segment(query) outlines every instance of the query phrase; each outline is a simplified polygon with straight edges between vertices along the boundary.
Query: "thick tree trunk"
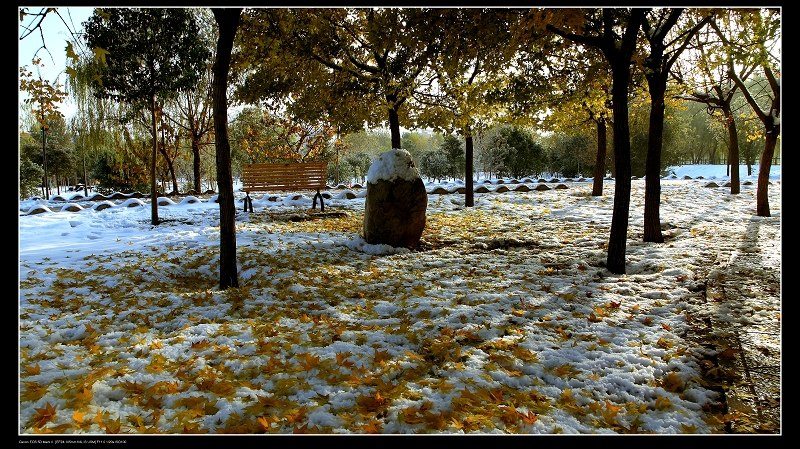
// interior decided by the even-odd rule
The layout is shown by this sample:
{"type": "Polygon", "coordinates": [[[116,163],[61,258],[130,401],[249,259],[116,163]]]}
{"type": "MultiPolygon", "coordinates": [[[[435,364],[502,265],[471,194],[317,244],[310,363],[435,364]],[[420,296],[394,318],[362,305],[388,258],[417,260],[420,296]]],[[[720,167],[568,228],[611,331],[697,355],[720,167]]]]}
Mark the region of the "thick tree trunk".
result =
{"type": "Polygon", "coordinates": [[[193,135],[191,141],[192,150],[193,158],[193,187],[196,192],[199,193],[202,191],[201,180],[201,156],[200,151],[199,138],[193,135]]]}
{"type": "Polygon", "coordinates": [[[471,133],[471,130],[468,126],[465,130],[465,207],[474,207],[474,185],[473,181],[474,163],[474,148],[473,137],[471,133]]]}
{"type": "Polygon", "coordinates": [[[666,88],[666,76],[658,74],[648,77],[648,82],[651,104],[649,120],[648,141],[648,149],[646,157],[645,184],[644,222],[643,237],[644,242],[662,243],[664,240],[661,232],[660,215],[660,185],[661,157],[663,142],[664,115],[665,109],[664,97],[666,88]]]}
{"type": "Polygon", "coordinates": [[[391,135],[391,144],[393,149],[397,148],[401,148],[401,136],[400,131],[399,118],[397,109],[393,107],[389,109],[389,124],[391,135]]]}
{"type": "Polygon", "coordinates": [[[595,165],[593,173],[593,185],[592,196],[602,196],[603,190],[603,184],[605,173],[605,164],[607,149],[607,136],[606,121],[604,117],[600,117],[596,122],[597,132],[597,152],[595,165]]]}
{"type": "Polygon", "coordinates": [[[730,174],[731,194],[740,194],[739,161],[739,149],[737,128],[736,126],[735,119],[728,104],[727,108],[723,106],[722,110],[725,117],[728,134],[728,162],[730,169],[730,174]]]}
{"type": "Polygon", "coordinates": [[[152,225],[158,225],[159,221],[158,214],[157,193],[156,184],[156,163],[158,142],[157,141],[157,133],[156,104],[156,100],[155,96],[151,96],[150,110],[151,114],[151,126],[153,141],[151,155],[150,173],[151,181],[151,221],[152,225]]]}
{"type": "Polygon", "coordinates": [[[777,134],[774,129],[767,130],[765,138],[765,146],[760,159],[760,163],[757,187],[757,215],[763,217],[767,217],[771,216],[768,195],[768,187],[771,165],[777,140],[777,134]]]}
{"type": "Polygon", "coordinates": [[[227,98],[226,94],[233,42],[240,20],[241,8],[212,8],[219,32],[216,49],[216,57],[213,67],[212,91],[216,154],[217,181],[219,189],[220,223],[220,288],[239,287],[236,256],[235,210],[231,164],[230,146],[228,137],[227,98]]]}
{"type": "Polygon", "coordinates": [[[630,192],[631,188],[631,162],[628,115],[628,109],[629,61],[624,58],[611,62],[612,68],[612,79],[613,125],[614,134],[613,139],[614,149],[615,181],[613,214],[607,256],[607,267],[613,274],[625,274],[625,264],[626,242],[629,217],[630,192]]]}

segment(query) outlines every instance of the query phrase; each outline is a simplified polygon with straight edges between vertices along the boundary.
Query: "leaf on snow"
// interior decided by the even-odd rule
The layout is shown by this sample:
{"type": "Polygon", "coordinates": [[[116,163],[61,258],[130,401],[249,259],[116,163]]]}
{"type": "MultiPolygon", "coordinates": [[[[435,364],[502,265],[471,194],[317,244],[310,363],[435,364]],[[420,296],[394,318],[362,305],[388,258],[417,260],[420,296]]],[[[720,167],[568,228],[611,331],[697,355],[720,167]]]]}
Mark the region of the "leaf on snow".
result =
{"type": "Polygon", "coordinates": [[[35,409],[35,413],[31,419],[30,423],[35,427],[42,428],[46,424],[51,421],[52,421],[56,414],[56,408],[51,404],[48,401],[43,408],[35,409]]]}

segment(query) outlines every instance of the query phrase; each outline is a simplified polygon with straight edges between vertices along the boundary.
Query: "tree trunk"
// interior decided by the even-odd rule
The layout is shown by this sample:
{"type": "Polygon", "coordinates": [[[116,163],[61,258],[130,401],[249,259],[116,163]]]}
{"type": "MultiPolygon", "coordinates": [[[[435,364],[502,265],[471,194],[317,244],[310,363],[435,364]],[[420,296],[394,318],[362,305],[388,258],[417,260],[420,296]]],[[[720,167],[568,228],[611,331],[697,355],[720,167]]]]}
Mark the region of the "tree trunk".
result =
{"type": "Polygon", "coordinates": [[[601,117],[596,121],[597,129],[597,152],[595,165],[593,173],[593,185],[592,196],[602,196],[603,190],[603,182],[605,174],[605,163],[607,148],[607,137],[606,122],[605,118],[601,117]]]}
{"type": "Polygon", "coordinates": [[[199,139],[196,135],[192,135],[191,142],[193,158],[193,175],[194,179],[193,181],[194,189],[197,193],[201,193],[202,189],[201,180],[201,155],[200,150],[199,139]]]}
{"type": "Polygon", "coordinates": [[[335,152],[335,164],[336,169],[335,170],[334,177],[335,185],[338,186],[340,182],[340,168],[341,170],[340,161],[339,151],[340,145],[340,126],[337,126],[335,145],[334,144],[335,152]]]}
{"type": "Polygon", "coordinates": [[[46,190],[46,194],[45,198],[49,200],[50,194],[51,192],[49,182],[47,162],[46,151],[46,130],[44,126],[42,126],[42,143],[43,159],[43,163],[44,175],[43,184],[46,190]]]}
{"type": "Polygon", "coordinates": [[[167,163],[173,186],[173,190],[176,194],[179,193],[179,188],[176,177],[174,167],[174,162],[165,156],[165,159],[167,163]]]}
{"type": "MultiPolygon", "coordinates": [[[[611,150],[613,151],[610,154],[610,165],[611,177],[615,179],[616,179],[616,166],[615,151],[611,150]]],[[[613,133],[614,127],[612,122],[612,143],[615,141],[613,135],[613,133]]],[[[613,111],[612,114],[613,116],[613,111]]]]}
{"type": "Polygon", "coordinates": [[[470,127],[466,127],[465,132],[465,207],[474,207],[474,185],[473,181],[474,163],[474,145],[470,127]]]}
{"type": "Polygon", "coordinates": [[[151,155],[150,173],[151,181],[151,221],[152,225],[158,225],[159,221],[158,214],[157,193],[156,182],[156,163],[158,142],[157,141],[157,133],[156,104],[156,98],[154,94],[151,98],[150,108],[151,116],[151,128],[153,140],[151,155]]]}
{"type": "Polygon", "coordinates": [[[723,107],[722,110],[725,117],[729,140],[728,141],[728,159],[730,170],[730,174],[731,194],[740,194],[739,163],[739,152],[738,135],[735,120],[729,105],[727,107],[723,107]]]}
{"type": "Polygon", "coordinates": [[[608,247],[607,262],[607,267],[613,274],[625,274],[625,264],[626,242],[629,217],[629,210],[631,183],[631,162],[628,115],[628,89],[630,69],[626,58],[618,58],[611,62],[612,74],[613,130],[615,181],[613,214],[608,247]]]}
{"type": "Polygon", "coordinates": [[[752,176],[752,162],[749,160],[746,161],[747,164],[748,176],[752,176]]]}
{"type": "Polygon", "coordinates": [[[216,49],[216,56],[213,66],[212,91],[216,154],[216,162],[220,212],[220,288],[239,287],[236,256],[235,206],[234,202],[230,147],[227,125],[227,88],[233,42],[240,20],[241,8],[212,8],[219,32],[216,49]]]}
{"type": "Polygon", "coordinates": [[[651,103],[648,136],[648,148],[646,156],[645,185],[645,192],[643,242],[662,243],[664,240],[661,232],[660,215],[660,185],[661,157],[663,142],[664,115],[665,107],[664,99],[667,78],[665,74],[658,73],[647,77],[651,103]]]}
{"type": "Polygon", "coordinates": [[[399,120],[398,112],[396,108],[394,101],[396,101],[396,98],[392,96],[387,96],[387,101],[389,101],[392,106],[389,110],[389,124],[391,135],[391,141],[392,149],[397,149],[401,148],[401,138],[399,120]]]}
{"type": "Polygon", "coordinates": [[[86,167],[85,154],[84,154],[82,159],[83,173],[84,194],[85,197],[88,197],[88,184],[86,167]]]}
{"type": "Polygon", "coordinates": [[[763,217],[771,217],[768,195],[768,187],[771,165],[777,140],[777,134],[774,129],[768,129],[765,135],[765,146],[760,159],[760,163],[757,186],[757,215],[763,217]]]}
{"type": "Polygon", "coordinates": [[[57,195],[60,195],[60,185],[57,167],[54,169],[55,181],[55,182],[57,190],[57,195]]]}
{"type": "Polygon", "coordinates": [[[162,130],[162,137],[161,144],[159,150],[166,162],[168,171],[170,175],[171,181],[173,185],[173,192],[178,195],[179,190],[174,169],[174,165],[172,160],[167,153],[164,138],[163,128],[162,130]]]}

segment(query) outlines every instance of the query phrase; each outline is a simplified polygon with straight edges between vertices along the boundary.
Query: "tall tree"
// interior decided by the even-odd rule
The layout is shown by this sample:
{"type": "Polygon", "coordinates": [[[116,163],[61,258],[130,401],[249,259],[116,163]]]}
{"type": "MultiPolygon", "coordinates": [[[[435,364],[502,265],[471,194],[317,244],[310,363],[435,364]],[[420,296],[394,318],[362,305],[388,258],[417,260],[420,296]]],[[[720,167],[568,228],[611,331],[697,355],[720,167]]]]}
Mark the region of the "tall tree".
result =
{"type": "Polygon", "coordinates": [[[212,90],[213,112],[216,152],[216,162],[220,212],[220,288],[225,289],[239,286],[236,253],[235,211],[231,165],[230,144],[228,138],[228,106],[227,93],[231,56],[234,40],[241,18],[242,8],[213,8],[212,11],[219,30],[213,67],[212,90]]]}
{"type": "Polygon", "coordinates": [[[625,259],[631,184],[631,172],[630,135],[628,121],[628,93],[631,76],[631,61],[636,47],[638,31],[646,10],[637,8],[628,9],[616,8],[606,8],[598,10],[578,10],[577,27],[572,23],[556,24],[548,23],[545,27],[555,33],[574,42],[600,50],[609,64],[612,74],[612,94],[614,159],[616,168],[616,178],[613,213],[607,256],[607,267],[612,273],[621,274],[625,273],[625,259]]]}
{"type": "Polygon", "coordinates": [[[166,121],[162,121],[159,128],[160,134],[160,141],[159,150],[166,164],[172,182],[173,188],[172,193],[179,194],[179,187],[176,174],[175,166],[175,162],[179,154],[180,138],[180,133],[176,128],[169,125],[166,121]]]}
{"type": "Polygon", "coordinates": [[[757,215],[765,217],[771,216],[768,195],[769,175],[780,129],[780,114],[781,96],[779,58],[774,54],[778,51],[775,47],[780,29],[780,16],[775,10],[739,10],[726,17],[728,21],[726,28],[738,33],[735,43],[719,26],[718,22],[712,22],[711,25],[718,37],[730,50],[726,61],[728,75],[736,84],[764,127],[765,146],[761,156],[757,188],[757,215]],[[756,94],[752,86],[747,86],[737,70],[737,66],[745,65],[749,62],[757,64],[766,81],[759,87],[756,94]]]}
{"type": "MultiPolygon", "coordinates": [[[[43,184],[49,198],[50,190],[47,163],[46,141],[48,129],[54,121],[63,120],[63,115],[58,109],[58,105],[67,95],[58,84],[54,85],[40,76],[34,76],[33,72],[24,66],[19,69],[20,73],[20,91],[27,92],[29,96],[24,102],[33,106],[32,112],[41,129],[42,141],[43,172],[44,176],[43,184]]],[[[38,67],[42,63],[37,57],[31,62],[38,67]]]]}
{"type": "Polygon", "coordinates": [[[394,8],[342,9],[306,9],[293,11],[293,18],[286,30],[296,51],[313,59],[328,69],[345,74],[345,81],[357,88],[366,92],[365,98],[386,114],[391,135],[391,144],[398,149],[401,145],[400,120],[406,113],[407,101],[420,84],[421,74],[440,47],[440,36],[433,32],[436,28],[433,22],[441,19],[438,14],[424,9],[394,8]]]}
{"type": "MultiPolygon", "coordinates": [[[[246,103],[256,104],[265,110],[262,118],[273,120],[279,118],[286,125],[295,122],[299,127],[280,126],[284,138],[294,136],[295,142],[309,149],[321,146],[312,142],[334,130],[334,162],[331,166],[334,177],[338,177],[342,162],[341,157],[346,150],[344,140],[347,135],[364,129],[364,123],[379,123],[385,116],[382,112],[379,118],[370,107],[370,89],[351,77],[348,73],[329,69],[307,54],[292,36],[294,26],[303,26],[305,18],[294,10],[253,8],[243,11],[237,50],[232,57],[232,76],[242,80],[235,92],[236,99],[246,103]]],[[[305,158],[312,157],[320,153],[314,150],[298,155],[305,158]]]]}
{"type": "Polygon", "coordinates": [[[130,104],[140,109],[145,108],[150,112],[152,147],[150,157],[151,221],[154,226],[159,224],[156,181],[156,161],[158,150],[158,102],[173,97],[178,93],[192,88],[196,84],[210,54],[199,38],[199,31],[193,16],[186,9],[97,8],[84,25],[86,42],[103,65],[100,72],[101,78],[96,85],[96,94],[105,97],[130,104]]]}
{"type": "Polygon", "coordinates": [[[660,182],[664,124],[665,96],[671,69],[690,42],[695,33],[711,19],[710,14],[696,23],[688,19],[680,31],[668,41],[668,37],[678,23],[684,8],[658,8],[647,13],[642,20],[642,27],[649,46],[649,52],[643,61],[650,99],[650,112],[648,134],[648,147],[646,160],[645,179],[644,229],[643,241],[660,243],[664,241],[661,231],[660,216],[660,182]]]}
{"type": "Polygon", "coordinates": [[[164,115],[173,125],[184,130],[190,142],[192,157],[192,167],[193,189],[198,193],[202,191],[201,154],[202,148],[206,143],[207,136],[212,132],[213,124],[211,110],[210,70],[207,70],[195,89],[181,93],[175,102],[168,106],[173,111],[164,115]]]}
{"type": "MultiPolygon", "coordinates": [[[[736,118],[734,112],[734,100],[738,87],[732,79],[727,74],[727,67],[724,62],[724,57],[720,58],[725,50],[713,36],[713,32],[703,32],[695,34],[693,43],[696,57],[690,60],[694,72],[700,72],[695,75],[695,85],[693,91],[679,97],[687,100],[705,104],[709,114],[718,117],[721,113],[721,120],[727,132],[728,163],[730,170],[731,195],[740,193],[739,154],[739,142],[736,118]]],[[[746,79],[756,66],[751,64],[740,68],[740,78],[746,79]]]]}
{"type": "Polygon", "coordinates": [[[414,100],[426,106],[418,119],[419,123],[447,132],[459,132],[465,139],[465,207],[474,207],[474,134],[485,128],[499,112],[498,104],[490,93],[500,88],[505,78],[503,72],[508,66],[515,52],[511,40],[513,23],[519,18],[519,11],[507,10],[458,8],[436,11],[441,20],[432,22],[441,26],[436,32],[442,36],[442,49],[431,59],[431,71],[436,83],[428,83],[436,88],[414,92],[414,100]]]}
{"type": "Polygon", "coordinates": [[[604,178],[606,171],[608,123],[611,119],[611,101],[610,90],[611,78],[608,66],[603,60],[598,60],[595,49],[586,49],[572,46],[574,48],[559,48],[548,55],[551,92],[545,93],[547,107],[553,112],[542,123],[549,131],[572,133],[578,128],[588,125],[594,128],[596,146],[595,161],[593,171],[593,181],[592,196],[602,196],[604,178]]]}

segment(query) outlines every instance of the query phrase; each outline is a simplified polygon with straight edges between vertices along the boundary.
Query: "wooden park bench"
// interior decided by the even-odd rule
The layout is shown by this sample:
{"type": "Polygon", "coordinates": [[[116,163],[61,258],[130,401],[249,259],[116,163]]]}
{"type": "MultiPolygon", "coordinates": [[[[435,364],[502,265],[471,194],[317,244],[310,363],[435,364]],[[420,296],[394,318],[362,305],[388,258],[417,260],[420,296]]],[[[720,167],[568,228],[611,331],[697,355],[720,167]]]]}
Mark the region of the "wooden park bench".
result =
{"type": "Polygon", "coordinates": [[[313,209],[316,209],[317,197],[320,201],[321,211],[324,212],[324,201],[319,189],[326,188],[327,168],[327,162],[301,162],[303,163],[249,164],[244,165],[242,173],[243,189],[246,193],[245,204],[245,212],[253,212],[252,199],[249,192],[293,191],[304,190],[316,190],[313,200],[313,209]]]}

